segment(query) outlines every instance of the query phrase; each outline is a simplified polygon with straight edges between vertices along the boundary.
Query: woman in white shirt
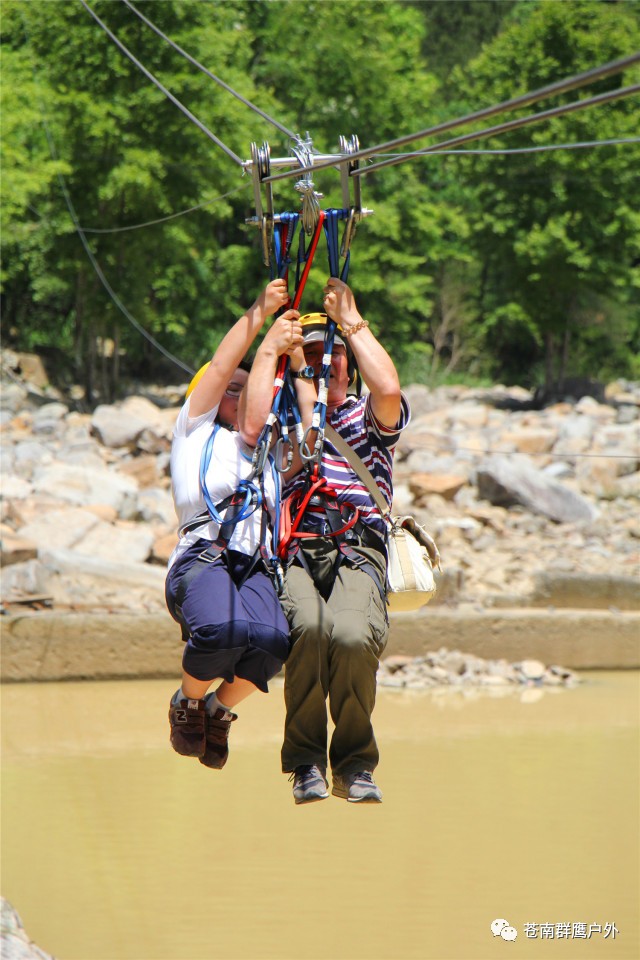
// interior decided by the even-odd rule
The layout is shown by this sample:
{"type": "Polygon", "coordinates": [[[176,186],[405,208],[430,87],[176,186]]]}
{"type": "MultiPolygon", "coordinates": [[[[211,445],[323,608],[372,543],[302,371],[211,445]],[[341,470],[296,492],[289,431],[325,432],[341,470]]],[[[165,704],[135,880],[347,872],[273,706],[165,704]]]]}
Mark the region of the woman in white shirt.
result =
{"type": "MultiPolygon", "coordinates": [[[[268,317],[289,302],[285,280],[271,281],[249,310],[228,331],[203,373],[195,377],[175,426],[171,458],[172,489],[180,527],[180,540],[170,559],[166,585],[167,606],[173,617],[182,625],[185,642],[182,683],[171,701],[169,713],[171,745],[179,754],[196,757],[206,766],[219,769],[227,762],[229,729],[236,716],[232,709],[257,689],[268,692],[267,681],[279,672],[289,652],[289,630],[273,584],[260,554],[271,550],[271,525],[278,497],[278,475],[270,462],[249,489],[241,485],[251,477],[254,436],[243,431],[240,397],[250,374],[243,358],[268,317]],[[214,692],[207,693],[216,678],[222,681],[214,692]],[[239,489],[235,505],[228,502],[239,489]]],[[[305,366],[298,311],[288,309],[270,328],[256,354],[257,368],[272,363],[275,357],[287,352],[293,372],[305,366]]],[[[296,379],[296,393],[303,419],[309,418],[316,394],[312,382],[296,379]]]]}

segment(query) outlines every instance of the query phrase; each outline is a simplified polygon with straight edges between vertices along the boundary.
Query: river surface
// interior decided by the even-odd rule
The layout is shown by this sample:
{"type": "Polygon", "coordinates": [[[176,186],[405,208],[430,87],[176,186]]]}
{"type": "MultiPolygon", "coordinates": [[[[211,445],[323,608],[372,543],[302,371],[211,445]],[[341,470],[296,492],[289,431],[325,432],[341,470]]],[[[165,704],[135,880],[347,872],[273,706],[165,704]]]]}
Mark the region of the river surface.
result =
{"type": "Polygon", "coordinates": [[[385,797],[382,805],[356,805],[336,798],[296,808],[287,778],[278,771],[283,705],[281,682],[266,696],[257,694],[243,704],[232,734],[230,761],[221,773],[174,754],[168,744],[167,702],[176,685],[166,681],[4,685],[2,689],[3,735],[2,893],[18,909],[30,938],[61,960],[395,960],[515,960],[519,958],[638,959],[639,955],[639,676],[637,672],[585,673],[577,689],[496,696],[380,691],[374,719],[382,756],[377,778],[385,797]],[[518,935],[515,941],[491,934],[492,921],[505,919],[518,935]]]}

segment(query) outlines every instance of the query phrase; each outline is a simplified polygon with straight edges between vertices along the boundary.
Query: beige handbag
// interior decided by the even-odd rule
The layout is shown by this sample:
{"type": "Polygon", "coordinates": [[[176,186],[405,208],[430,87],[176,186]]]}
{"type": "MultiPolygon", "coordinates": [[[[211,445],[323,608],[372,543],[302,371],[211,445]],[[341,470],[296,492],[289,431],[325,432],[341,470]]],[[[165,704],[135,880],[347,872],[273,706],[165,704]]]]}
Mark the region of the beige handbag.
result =
{"type": "Polygon", "coordinates": [[[366,486],[388,526],[387,550],[388,554],[387,580],[389,608],[391,612],[412,611],[418,609],[428,603],[436,593],[434,567],[440,569],[440,556],[434,540],[411,516],[392,517],[390,510],[370,472],[353,448],[328,424],[324,434],[341,455],[345,457],[366,486]]]}

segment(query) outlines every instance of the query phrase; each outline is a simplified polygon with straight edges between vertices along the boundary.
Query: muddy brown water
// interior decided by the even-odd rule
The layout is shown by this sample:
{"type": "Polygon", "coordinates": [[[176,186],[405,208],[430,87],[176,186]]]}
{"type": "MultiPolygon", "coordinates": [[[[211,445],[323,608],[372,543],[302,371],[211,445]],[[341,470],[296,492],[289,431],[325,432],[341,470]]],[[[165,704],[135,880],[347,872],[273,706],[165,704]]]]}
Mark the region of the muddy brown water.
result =
{"type": "Polygon", "coordinates": [[[283,711],[282,686],[246,701],[233,731],[231,760],[221,773],[174,754],[168,746],[166,708],[173,685],[165,681],[7,685],[3,687],[2,892],[16,907],[32,940],[61,960],[201,960],[224,958],[255,960],[481,960],[554,957],[617,960],[638,958],[639,773],[638,728],[640,692],[638,672],[585,673],[578,689],[502,696],[380,691],[375,718],[382,759],[377,778],[384,792],[384,804],[361,806],[334,798],[301,808],[293,804],[287,779],[278,770],[283,711]],[[505,919],[518,933],[511,942],[492,934],[490,924],[505,919]]]}

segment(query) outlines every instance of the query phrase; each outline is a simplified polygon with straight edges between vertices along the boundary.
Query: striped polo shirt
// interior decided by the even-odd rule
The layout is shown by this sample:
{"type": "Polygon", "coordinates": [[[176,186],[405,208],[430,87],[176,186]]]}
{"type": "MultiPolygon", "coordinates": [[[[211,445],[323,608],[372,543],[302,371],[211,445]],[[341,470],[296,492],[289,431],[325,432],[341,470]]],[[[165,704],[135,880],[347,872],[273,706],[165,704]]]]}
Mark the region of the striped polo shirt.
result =
{"type": "MultiPolygon", "coordinates": [[[[391,508],[393,496],[392,475],[393,455],[400,433],[409,423],[410,411],[407,398],[401,394],[401,412],[398,424],[391,429],[378,422],[372,410],[369,394],[360,398],[350,397],[328,417],[328,422],[355,451],[362,460],[378,485],[384,498],[391,508]]],[[[338,493],[338,503],[351,503],[358,507],[362,521],[376,531],[384,536],[386,532],[386,525],[368,490],[344,457],[340,455],[331,443],[325,438],[322,460],[321,473],[329,485],[338,493]]],[[[304,529],[317,529],[320,534],[326,532],[324,524],[324,512],[321,507],[309,505],[304,529]]],[[[307,473],[302,471],[286,484],[282,495],[287,496],[305,486],[307,473]]]]}

